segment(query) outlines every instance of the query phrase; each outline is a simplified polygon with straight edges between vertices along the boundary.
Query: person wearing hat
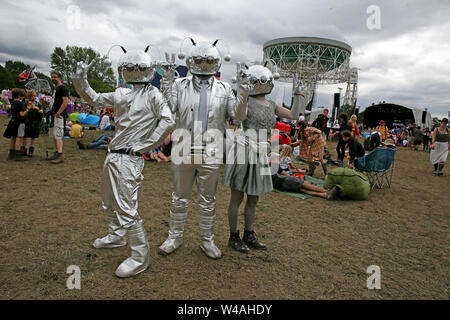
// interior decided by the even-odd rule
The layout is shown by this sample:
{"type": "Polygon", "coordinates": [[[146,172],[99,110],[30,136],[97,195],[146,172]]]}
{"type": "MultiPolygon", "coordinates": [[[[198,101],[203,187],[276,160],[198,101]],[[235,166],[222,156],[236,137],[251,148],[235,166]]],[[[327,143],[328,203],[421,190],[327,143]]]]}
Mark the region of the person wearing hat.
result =
{"type": "Polygon", "coordinates": [[[443,169],[448,156],[449,148],[450,148],[449,141],[449,129],[447,128],[448,120],[447,118],[443,118],[440,123],[440,126],[434,130],[432,138],[432,143],[430,147],[431,148],[430,157],[430,161],[434,167],[434,173],[438,176],[443,176],[443,169]]]}
{"type": "Polygon", "coordinates": [[[381,140],[384,141],[386,140],[388,133],[388,128],[385,124],[385,121],[383,120],[381,120],[379,124],[376,128],[376,132],[377,131],[379,132],[381,136],[381,140]]]}
{"type": "Polygon", "coordinates": [[[395,142],[391,139],[386,139],[383,143],[382,141],[382,145],[389,148],[394,149],[396,148],[395,142]]]}
{"type": "Polygon", "coordinates": [[[277,139],[279,140],[279,145],[288,145],[291,143],[291,139],[289,136],[291,129],[289,125],[289,124],[284,123],[280,122],[277,122],[276,128],[279,132],[279,134],[276,134],[271,137],[271,141],[273,141],[277,139]]]}

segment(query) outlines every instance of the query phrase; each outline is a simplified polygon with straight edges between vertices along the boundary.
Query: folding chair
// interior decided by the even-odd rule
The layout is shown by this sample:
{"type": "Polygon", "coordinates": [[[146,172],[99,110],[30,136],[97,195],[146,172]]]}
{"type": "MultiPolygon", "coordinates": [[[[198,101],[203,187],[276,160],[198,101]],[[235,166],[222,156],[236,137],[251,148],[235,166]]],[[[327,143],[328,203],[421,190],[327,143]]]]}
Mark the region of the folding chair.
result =
{"type": "Polygon", "coordinates": [[[390,188],[391,186],[394,167],[395,151],[394,149],[378,147],[363,157],[355,159],[355,168],[356,170],[364,173],[369,179],[371,185],[371,189],[377,188],[380,189],[386,187],[390,188]]]}

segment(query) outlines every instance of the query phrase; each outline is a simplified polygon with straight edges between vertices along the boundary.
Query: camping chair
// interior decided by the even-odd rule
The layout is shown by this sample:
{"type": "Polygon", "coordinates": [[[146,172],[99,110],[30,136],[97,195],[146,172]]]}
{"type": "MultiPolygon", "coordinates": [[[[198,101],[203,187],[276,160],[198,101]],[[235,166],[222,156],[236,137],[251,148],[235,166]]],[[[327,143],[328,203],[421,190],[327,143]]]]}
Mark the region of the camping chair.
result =
{"type": "Polygon", "coordinates": [[[394,167],[395,150],[388,148],[384,148],[378,147],[363,157],[355,159],[355,166],[356,170],[362,172],[369,177],[370,184],[372,189],[376,188],[381,189],[384,187],[391,187],[391,185],[394,167]]]}

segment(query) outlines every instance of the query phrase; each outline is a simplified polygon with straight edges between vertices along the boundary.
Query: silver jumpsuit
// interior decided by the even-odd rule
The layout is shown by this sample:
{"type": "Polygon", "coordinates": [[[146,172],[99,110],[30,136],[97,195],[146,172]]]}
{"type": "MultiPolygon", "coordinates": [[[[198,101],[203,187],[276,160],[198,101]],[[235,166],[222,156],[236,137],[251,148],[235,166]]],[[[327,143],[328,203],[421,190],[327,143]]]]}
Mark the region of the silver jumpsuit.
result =
{"type": "Polygon", "coordinates": [[[102,207],[110,213],[109,235],[94,242],[94,248],[110,248],[126,245],[125,235],[129,229],[130,245],[132,249],[132,256],[123,262],[115,272],[120,277],[127,277],[143,271],[148,267],[148,244],[142,220],[138,212],[138,194],[144,177],[142,173],[144,166],[144,157],[134,155],[135,152],[144,153],[161,144],[164,139],[172,131],[175,124],[171,111],[166,100],[158,89],[150,85],[134,85],[132,89],[120,88],[110,93],[97,93],[89,85],[87,79],[80,77],[74,77],[73,81],[75,88],[79,95],[91,105],[113,108],[115,115],[116,130],[114,137],[110,143],[104,164],[102,180],[102,207]],[[125,154],[110,152],[119,150],[128,150],[130,154],[125,154]]]}
{"type": "MultiPolygon", "coordinates": [[[[168,255],[181,245],[184,229],[184,222],[187,216],[187,210],[193,187],[194,181],[197,185],[199,208],[199,223],[201,239],[201,248],[209,258],[217,259],[221,257],[221,252],[214,244],[215,196],[221,164],[209,162],[206,158],[202,163],[177,164],[173,163],[174,189],[170,213],[170,228],[168,238],[160,247],[160,253],[168,255]]],[[[247,113],[247,105],[248,91],[238,89],[236,98],[229,84],[211,77],[207,80],[207,130],[216,129],[223,135],[227,126],[227,119],[232,118],[243,120],[247,113]]],[[[165,91],[169,97],[172,111],[176,116],[176,130],[183,129],[191,133],[195,132],[194,122],[200,121],[198,114],[200,99],[200,81],[205,81],[194,75],[186,78],[176,79],[171,88],[165,91]]],[[[210,150],[223,151],[223,141],[213,141],[205,144],[205,148],[210,150]]],[[[176,139],[173,143],[172,150],[175,150],[181,141],[176,139]]]]}

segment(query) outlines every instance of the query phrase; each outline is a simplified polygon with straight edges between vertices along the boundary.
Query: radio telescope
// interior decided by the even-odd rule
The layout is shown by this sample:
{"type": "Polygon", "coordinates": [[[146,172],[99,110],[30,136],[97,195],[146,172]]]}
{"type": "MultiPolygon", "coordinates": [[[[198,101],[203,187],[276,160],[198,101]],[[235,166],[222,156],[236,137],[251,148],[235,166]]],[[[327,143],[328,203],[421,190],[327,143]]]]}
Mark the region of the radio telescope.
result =
{"type": "MultiPolygon", "coordinates": [[[[352,49],[348,44],[338,41],[329,39],[312,37],[288,37],[286,38],[280,38],[268,41],[263,45],[264,61],[272,61],[277,66],[280,77],[280,81],[292,83],[295,75],[302,81],[303,86],[303,90],[306,94],[308,104],[313,97],[317,84],[333,84],[349,82],[350,72],[350,58],[352,49]]],[[[305,109],[300,111],[305,114],[305,109]]]]}

